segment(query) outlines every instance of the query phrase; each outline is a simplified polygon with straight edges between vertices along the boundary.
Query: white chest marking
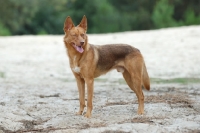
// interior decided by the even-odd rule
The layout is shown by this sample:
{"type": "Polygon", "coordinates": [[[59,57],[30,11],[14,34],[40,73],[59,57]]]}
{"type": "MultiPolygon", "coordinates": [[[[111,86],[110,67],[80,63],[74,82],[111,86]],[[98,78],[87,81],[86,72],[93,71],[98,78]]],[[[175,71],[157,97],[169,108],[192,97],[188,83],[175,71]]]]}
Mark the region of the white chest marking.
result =
{"type": "Polygon", "coordinates": [[[120,67],[119,68],[118,66],[117,71],[123,73],[124,72],[124,68],[120,67]]]}
{"type": "Polygon", "coordinates": [[[73,61],[73,65],[74,63],[75,67],[71,69],[76,73],[80,73],[80,67],[77,66],[76,60],[76,56],[74,56],[73,61]]]}
{"type": "Polygon", "coordinates": [[[73,68],[73,71],[77,73],[80,73],[80,67],[77,67],[77,66],[73,68]]]}

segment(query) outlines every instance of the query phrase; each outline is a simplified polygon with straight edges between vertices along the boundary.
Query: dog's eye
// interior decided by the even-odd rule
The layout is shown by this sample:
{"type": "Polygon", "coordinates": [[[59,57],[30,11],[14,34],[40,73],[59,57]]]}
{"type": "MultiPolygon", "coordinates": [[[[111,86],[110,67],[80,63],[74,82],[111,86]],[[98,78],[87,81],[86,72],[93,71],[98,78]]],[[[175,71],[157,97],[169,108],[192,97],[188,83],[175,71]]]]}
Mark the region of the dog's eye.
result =
{"type": "Polygon", "coordinates": [[[81,34],[81,37],[84,37],[84,34],[81,34]]]}
{"type": "Polygon", "coordinates": [[[74,33],[70,34],[73,36],[78,36],[74,33]]]}

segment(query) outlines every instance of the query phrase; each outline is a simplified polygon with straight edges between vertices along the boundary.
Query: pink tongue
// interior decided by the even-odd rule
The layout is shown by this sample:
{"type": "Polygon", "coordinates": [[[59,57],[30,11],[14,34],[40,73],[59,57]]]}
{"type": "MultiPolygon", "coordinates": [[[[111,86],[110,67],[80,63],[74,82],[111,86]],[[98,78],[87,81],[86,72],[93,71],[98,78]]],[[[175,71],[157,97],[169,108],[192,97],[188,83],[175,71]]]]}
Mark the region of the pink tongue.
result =
{"type": "Polygon", "coordinates": [[[76,50],[81,53],[83,53],[83,51],[84,51],[82,47],[75,46],[76,50]]]}

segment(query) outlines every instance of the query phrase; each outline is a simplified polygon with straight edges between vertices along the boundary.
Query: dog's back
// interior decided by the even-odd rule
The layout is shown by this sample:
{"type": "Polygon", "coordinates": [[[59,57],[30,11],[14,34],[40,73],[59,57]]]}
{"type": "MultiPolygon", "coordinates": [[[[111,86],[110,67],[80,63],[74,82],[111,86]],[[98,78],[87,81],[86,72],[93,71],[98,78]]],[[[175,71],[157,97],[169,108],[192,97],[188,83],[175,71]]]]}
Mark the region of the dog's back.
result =
{"type": "Polygon", "coordinates": [[[114,65],[115,67],[115,64],[121,60],[124,60],[127,55],[131,53],[136,53],[140,52],[139,50],[129,45],[123,44],[111,44],[109,45],[105,45],[97,46],[98,56],[97,69],[101,70],[102,71],[106,71],[110,70],[114,65]]]}

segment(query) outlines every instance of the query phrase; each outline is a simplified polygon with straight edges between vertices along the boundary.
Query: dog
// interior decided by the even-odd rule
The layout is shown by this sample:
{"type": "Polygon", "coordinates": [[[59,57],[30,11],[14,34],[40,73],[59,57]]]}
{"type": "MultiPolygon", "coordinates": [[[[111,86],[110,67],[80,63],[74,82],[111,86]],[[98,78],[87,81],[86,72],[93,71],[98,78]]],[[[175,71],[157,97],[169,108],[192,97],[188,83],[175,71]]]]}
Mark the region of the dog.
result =
{"type": "Polygon", "coordinates": [[[137,114],[144,114],[144,97],[142,89],[142,86],[148,90],[150,90],[150,82],[149,78],[143,57],[140,51],[136,48],[126,44],[116,44],[100,45],[102,46],[97,45],[93,45],[88,43],[88,37],[86,33],[87,31],[87,19],[85,15],[84,15],[79,25],[75,26],[70,16],[67,17],[64,23],[64,27],[63,29],[65,34],[64,38],[64,42],[69,60],[70,67],[75,77],[77,84],[79,93],[79,97],[80,107],[76,115],[82,115],[84,110],[85,104],[85,83],[87,87],[87,110],[84,116],[90,119],[93,106],[93,102],[94,78],[99,77],[99,76],[108,72],[116,68],[118,72],[121,72],[125,80],[130,88],[135,92],[138,99],[138,109],[137,114]]]}

